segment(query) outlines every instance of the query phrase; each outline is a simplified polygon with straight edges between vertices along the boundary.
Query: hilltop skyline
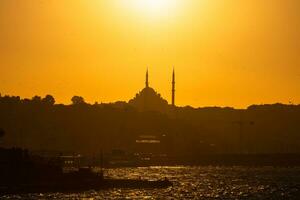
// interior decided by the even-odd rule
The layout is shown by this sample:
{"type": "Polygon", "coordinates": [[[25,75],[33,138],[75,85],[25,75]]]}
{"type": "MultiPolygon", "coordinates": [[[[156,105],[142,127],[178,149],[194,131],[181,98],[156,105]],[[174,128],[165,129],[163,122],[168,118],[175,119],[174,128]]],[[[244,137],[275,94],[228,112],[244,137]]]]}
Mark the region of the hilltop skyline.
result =
{"type": "Polygon", "coordinates": [[[145,85],[143,89],[138,91],[137,93],[128,100],[121,99],[109,102],[96,101],[90,102],[86,101],[85,97],[78,95],[74,95],[70,97],[69,102],[57,102],[55,98],[51,94],[47,93],[47,94],[43,96],[39,95],[34,95],[30,97],[23,97],[19,95],[15,95],[7,94],[0,93],[0,97],[18,97],[24,100],[42,100],[43,97],[49,97],[53,98],[53,104],[62,104],[66,105],[70,104],[74,104],[73,99],[75,97],[79,97],[82,102],[89,104],[111,104],[127,103],[132,106],[136,108],[140,111],[145,111],[150,110],[162,112],[169,112],[174,107],[182,107],[189,106],[193,108],[205,108],[214,107],[227,108],[225,107],[240,109],[246,109],[254,105],[272,105],[276,104],[289,105],[287,104],[294,105],[300,105],[300,104],[295,104],[290,101],[287,103],[277,102],[271,103],[251,104],[245,107],[239,108],[228,105],[222,106],[213,105],[203,106],[196,107],[192,105],[175,105],[176,97],[175,99],[176,94],[175,77],[175,70],[173,66],[172,77],[170,85],[171,90],[170,91],[171,95],[167,96],[167,98],[161,95],[158,90],[150,86],[149,75],[149,68],[146,69],[145,85]]]}
{"type": "Polygon", "coordinates": [[[300,43],[298,38],[300,34],[299,13],[300,2],[296,0],[269,0],[265,1],[253,0],[238,1],[206,0],[183,0],[141,1],[134,0],[86,1],[29,1],[3,0],[0,4],[0,75],[0,94],[18,95],[25,99],[36,95],[43,96],[50,94],[54,95],[57,103],[69,104],[72,96],[77,95],[83,96],[88,103],[101,102],[129,101],[144,85],[144,72],[147,65],[151,71],[151,86],[170,102],[171,98],[171,76],[173,65],[176,70],[176,105],[181,106],[190,105],[194,107],[219,106],[226,107],[245,108],[253,104],[291,103],[300,104],[300,56],[300,43]]]}
{"type": "MultiPolygon", "coordinates": [[[[148,87],[151,90],[150,93],[155,96],[159,97],[162,101],[166,101],[165,106],[170,105],[168,106],[172,106],[174,100],[174,106],[182,107],[189,106],[194,107],[192,108],[217,107],[229,107],[239,109],[245,109],[253,105],[264,105],[281,104],[286,105],[290,104],[295,105],[300,105],[298,104],[300,103],[289,100],[288,102],[280,101],[269,102],[251,103],[249,105],[239,106],[230,105],[222,104],[214,104],[216,105],[211,104],[203,105],[183,104],[175,104],[175,84],[173,89],[173,80],[171,78],[170,80],[169,87],[171,88],[168,93],[164,95],[159,92],[159,90],[154,87],[148,87]],[[173,95],[173,91],[174,89],[174,97],[173,95]]],[[[78,93],[68,97],[62,101],[58,97],[55,101],[56,104],[62,104],[67,105],[72,103],[72,97],[77,96],[82,97],[86,103],[90,104],[99,103],[103,103],[105,104],[110,103],[125,102],[130,104],[136,97],[136,95],[140,95],[144,93],[145,93],[145,89],[147,90],[147,85],[144,89],[140,90],[140,88],[128,99],[121,98],[121,97],[118,99],[114,99],[110,101],[101,101],[106,98],[94,99],[88,98],[88,99],[84,96],[78,93]]],[[[0,92],[1,97],[2,96],[16,96],[21,98],[22,99],[31,99],[37,97],[43,97],[49,95],[53,96],[52,95],[51,93],[47,92],[42,93],[42,95],[40,94],[32,94],[32,96],[23,96],[18,94],[12,93],[6,93],[0,92]]],[[[174,77],[174,67],[172,73],[172,78],[176,78],[174,77]]],[[[148,71],[149,69],[147,67],[147,77],[148,75],[148,71]]],[[[148,78],[147,81],[149,81],[148,78]]],[[[155,85],[157,84],[152,84],[155,85]]]]}

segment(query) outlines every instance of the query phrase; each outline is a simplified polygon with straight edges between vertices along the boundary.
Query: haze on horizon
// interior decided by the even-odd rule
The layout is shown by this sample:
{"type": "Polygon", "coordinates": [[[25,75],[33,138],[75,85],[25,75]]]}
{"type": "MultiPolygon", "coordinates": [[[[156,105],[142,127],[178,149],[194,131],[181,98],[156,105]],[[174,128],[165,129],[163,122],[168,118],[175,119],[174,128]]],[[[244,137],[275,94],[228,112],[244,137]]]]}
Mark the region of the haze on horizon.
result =
{"type": "Polygon", "coordinates": [[[136,0],[85,0],[35,1],[1,0],[0,5],[0,94],[18,95],[22,97],[42,96],[52,93],[58,103],[69,103],[73,95],[83,96],[87,102],[111,102],[120,100],[127,101],[144,87],[144,73],[149,66],[150,86],[156,89],[170,104],[171,98],[171,79],[173,65],[176,70],[176,105],[209,106],[222,106],[245,107],[252,104],[271,103],[300,103],[300,39],[300,0],[243,0],[160,0],[164,3],[149,3],[150,0],[140,0],[138,4],[136,0]]]}

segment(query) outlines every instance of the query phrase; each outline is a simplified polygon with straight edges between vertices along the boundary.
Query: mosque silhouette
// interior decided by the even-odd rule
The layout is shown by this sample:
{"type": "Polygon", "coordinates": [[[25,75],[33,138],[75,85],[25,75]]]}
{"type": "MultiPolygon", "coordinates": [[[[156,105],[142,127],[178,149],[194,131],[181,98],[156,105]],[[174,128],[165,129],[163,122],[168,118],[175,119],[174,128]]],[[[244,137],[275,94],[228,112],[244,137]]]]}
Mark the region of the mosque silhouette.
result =
{"type": "Polygon", "coordinates": [[[169,111],[170,107],[175,107],[175,72],[173,68],[172,81],[172,101],[171,105],[169,105],[167,100],[166,100],[157,92],[152,88],[149,85],[149,73],[147,68],[146,76],[145,87],[141,92],[137,93],[135,97],[129,101],[129,104],[136,108],[140,111],[156,111],[165,112],[169,111]]]}

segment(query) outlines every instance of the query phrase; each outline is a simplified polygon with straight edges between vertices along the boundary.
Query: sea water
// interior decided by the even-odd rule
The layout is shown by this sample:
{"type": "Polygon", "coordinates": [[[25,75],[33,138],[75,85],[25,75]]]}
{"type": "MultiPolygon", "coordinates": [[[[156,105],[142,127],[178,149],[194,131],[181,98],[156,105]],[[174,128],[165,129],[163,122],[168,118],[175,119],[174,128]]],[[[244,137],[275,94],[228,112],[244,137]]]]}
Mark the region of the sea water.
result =
{"type": "Polygon", "coordinates": [[[152,167],[130,168],[126,168],[106,169],[105,176],[116,178],[124,178],[156,180],[167,178],[173,182],[174,186],[163,189],[124,189],[94,190],[77,193],[52,193],[34,194],[14,195],[0,196],[1,199],[80,199],[85,200],[108,199],[300,199],[300,168],[288,168],[266,167],[252,168],[254,167],[197,167],[178,166],[174,167],[152,167]]]}

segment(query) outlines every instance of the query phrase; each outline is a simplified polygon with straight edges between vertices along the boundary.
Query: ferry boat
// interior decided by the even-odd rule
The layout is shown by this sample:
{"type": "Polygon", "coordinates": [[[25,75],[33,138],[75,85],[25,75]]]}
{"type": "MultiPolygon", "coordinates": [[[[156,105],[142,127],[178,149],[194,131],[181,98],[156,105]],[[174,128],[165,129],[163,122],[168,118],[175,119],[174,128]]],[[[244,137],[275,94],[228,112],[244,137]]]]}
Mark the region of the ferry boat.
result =
{"type": "Polygon", "coordinates": [[[97,173],[94,172],[91,167],[79,168],[75,171],[64,172],[61,166],[58,162],[50,162],[46,163],[35,161],[29,156],[27,150],[17,149],[0,149],[0,194],[36,193],[53,192],[76,192],[90,190],[97,190],[115,188],[134,188],[138,189],[143,188],[164,188],[172,186],[172,184],[168,179],[154,181],[139,179],[115,179],[103,176],[103,170],[97,173]]]}

